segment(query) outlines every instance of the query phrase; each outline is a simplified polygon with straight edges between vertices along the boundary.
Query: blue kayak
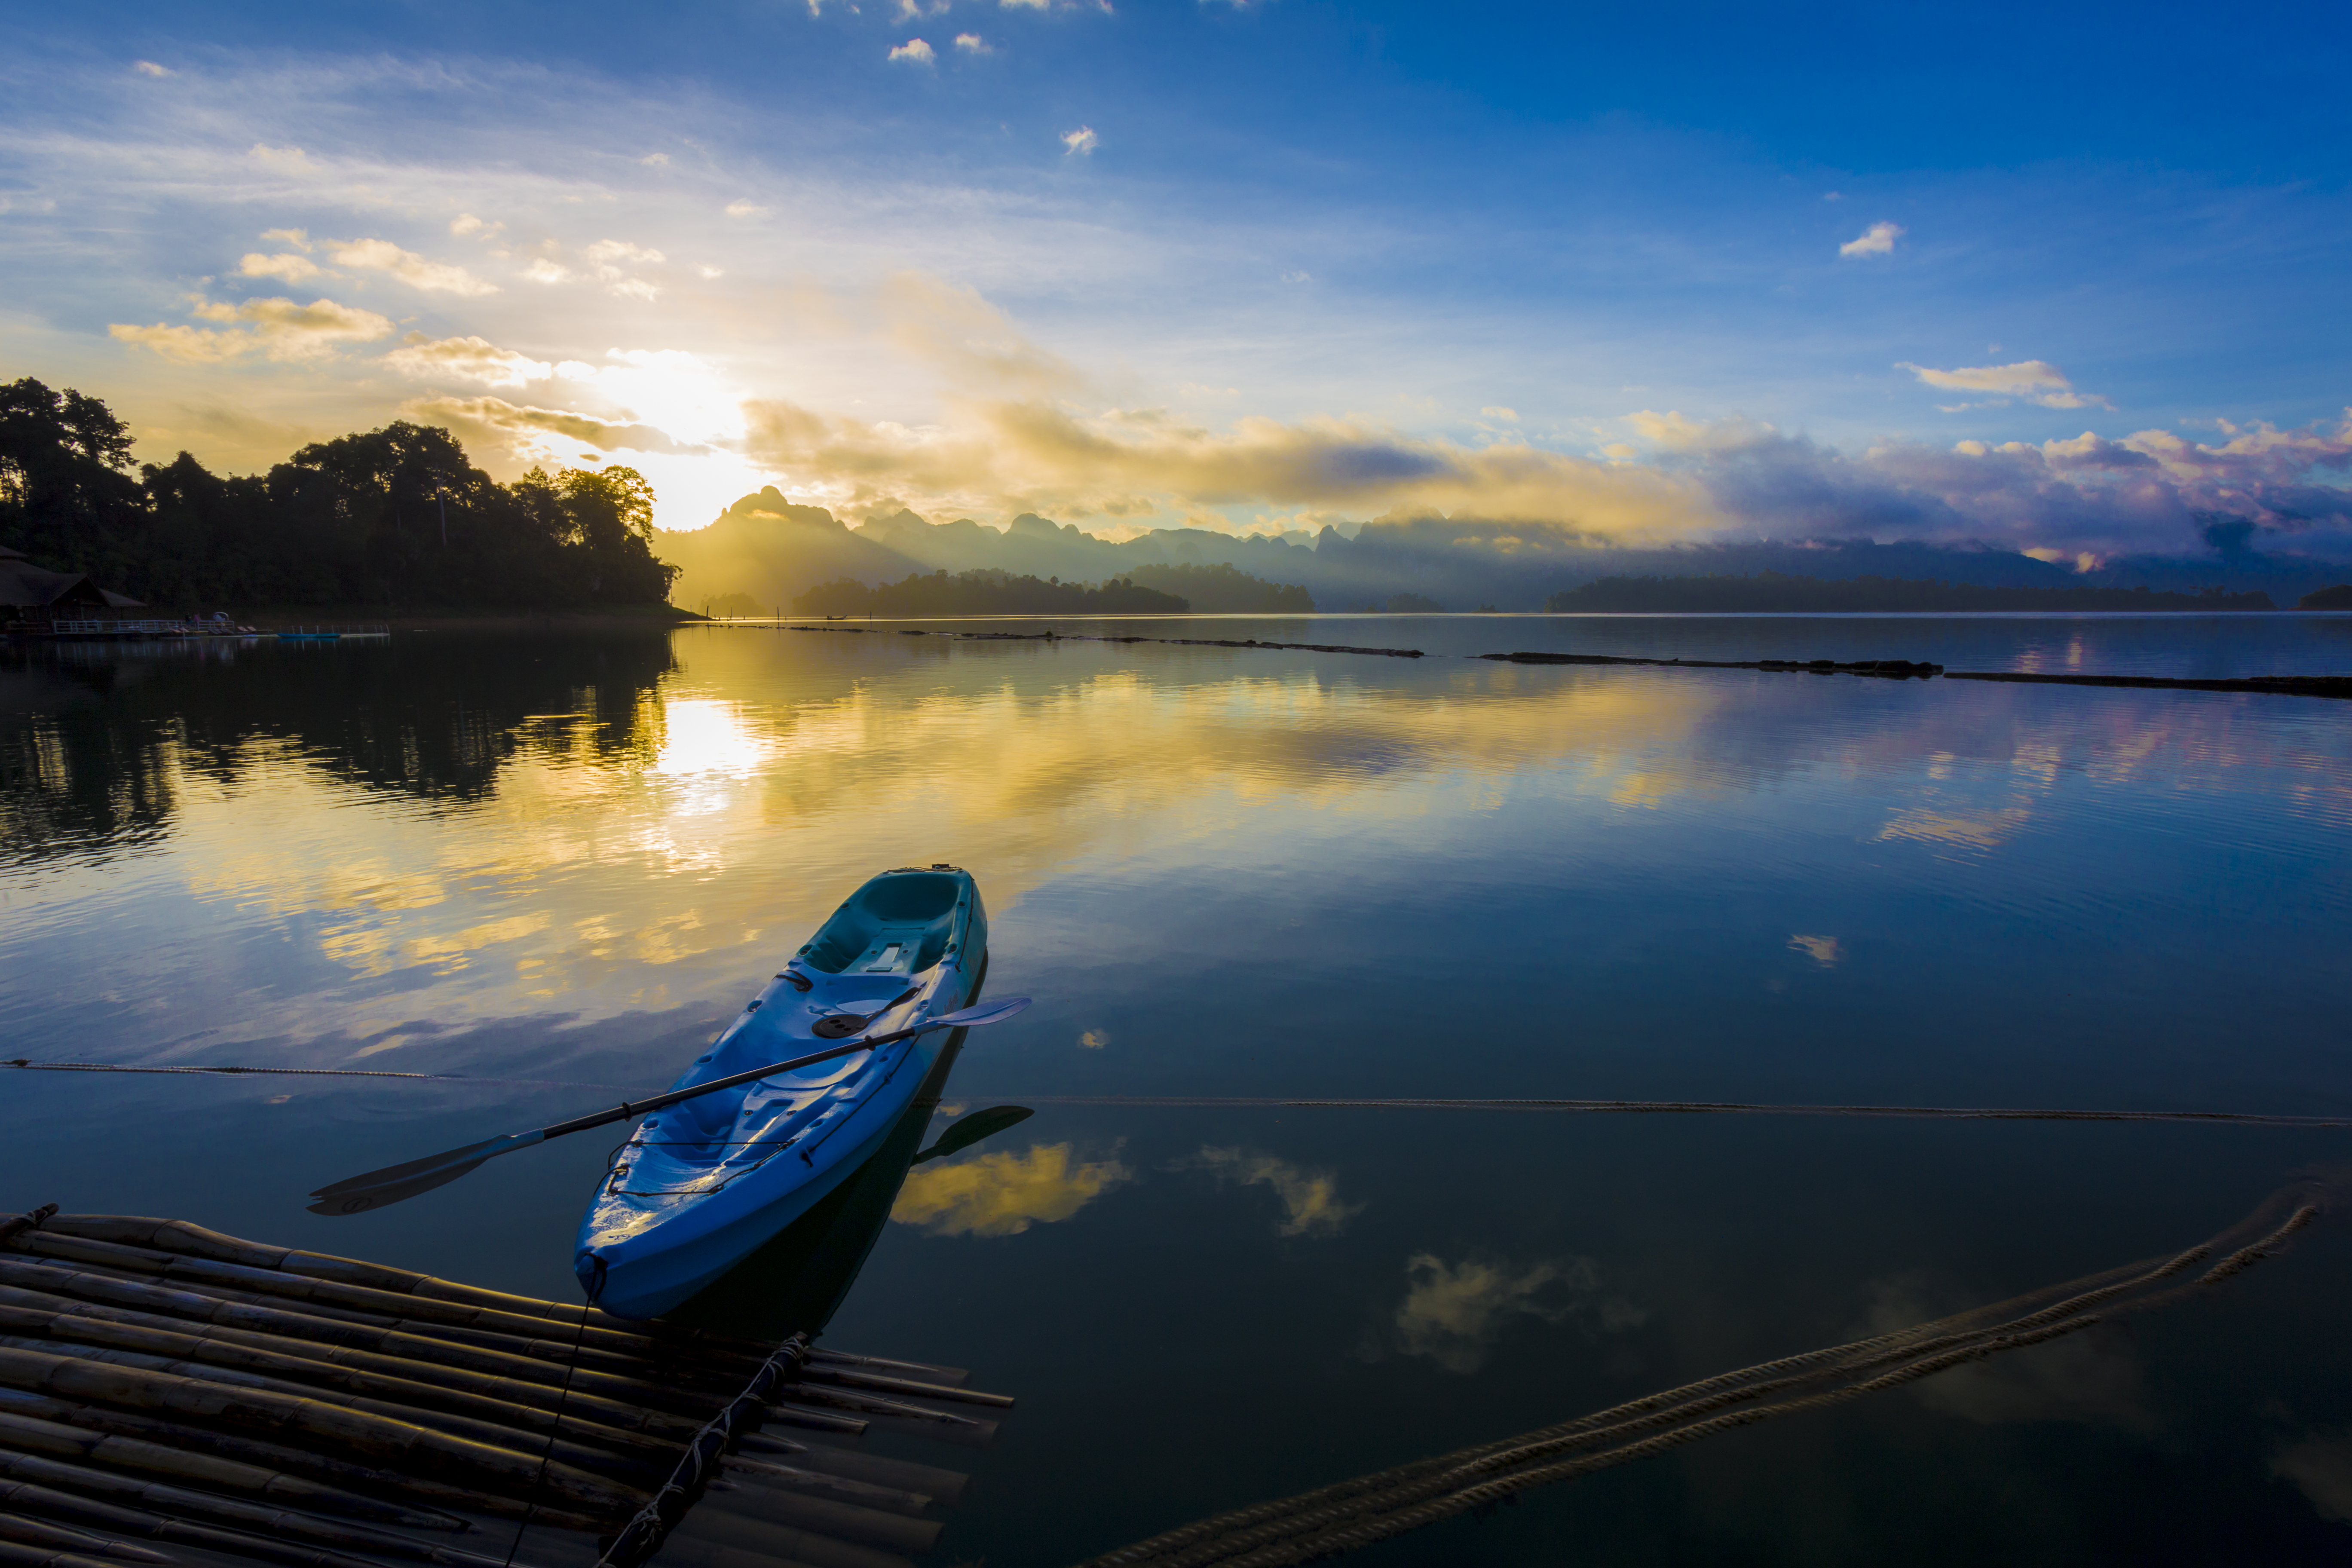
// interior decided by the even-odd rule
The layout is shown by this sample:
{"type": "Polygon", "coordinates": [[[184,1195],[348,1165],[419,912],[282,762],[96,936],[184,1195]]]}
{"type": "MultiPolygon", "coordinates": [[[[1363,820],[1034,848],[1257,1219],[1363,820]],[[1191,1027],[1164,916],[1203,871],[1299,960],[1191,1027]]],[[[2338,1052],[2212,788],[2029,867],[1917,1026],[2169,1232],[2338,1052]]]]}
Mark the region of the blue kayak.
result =
{"type": "MultiPolygon", "coordinates": [[[[884,1144],[951,1035],[943,1029],[683,1101],[646,1118],[620,1151],[582,1222],[574,1268],[592,1302],[618,1316],[651,1319],[681,1306],[834,1191],[884,1144]]],[[[672,1088],[680,1089],[819,1051],[842,1039],[900,1029],[964,1007],[976,993],[986,961],[986,918],[974,878],[960,868],[943,865],[884,872],[856,891],[672,1088]]]]}

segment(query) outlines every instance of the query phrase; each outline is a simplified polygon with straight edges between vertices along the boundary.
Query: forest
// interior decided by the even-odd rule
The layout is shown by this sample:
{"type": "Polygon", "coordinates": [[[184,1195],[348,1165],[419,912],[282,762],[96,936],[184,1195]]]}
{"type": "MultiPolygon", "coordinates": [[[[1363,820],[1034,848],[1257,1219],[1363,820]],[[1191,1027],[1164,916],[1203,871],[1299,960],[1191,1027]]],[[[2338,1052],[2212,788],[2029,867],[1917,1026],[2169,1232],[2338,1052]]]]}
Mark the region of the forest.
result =
{"type": "Polygon", "coordinates": [[[943,569],[929,574],[913,574],[900,581],[872,587],[851,578],[821,584],[793,599],[791,608],[796,615],[866,616],[891,617],[990,615],[1179,615],[1192,612],[1187,599],[1114,577],[1097,586],[985,569],[950,574],[943,569]]]}
{"type": "Polygon", "coordinates": [[[134,464],[130,432],[101,399],[24,378],[0,386],[0,541],[48,570],[87,573],[98,584],[160,608],[308,605],[582,606],[662,603],[676,572],[651,552],[654,490],[637,471],[622,466],[530,473],[504,485],[472,465],[449,430],[404,422],[303,447],[263,476],[215,476],[184,450],[167,464],[134,464]]]}

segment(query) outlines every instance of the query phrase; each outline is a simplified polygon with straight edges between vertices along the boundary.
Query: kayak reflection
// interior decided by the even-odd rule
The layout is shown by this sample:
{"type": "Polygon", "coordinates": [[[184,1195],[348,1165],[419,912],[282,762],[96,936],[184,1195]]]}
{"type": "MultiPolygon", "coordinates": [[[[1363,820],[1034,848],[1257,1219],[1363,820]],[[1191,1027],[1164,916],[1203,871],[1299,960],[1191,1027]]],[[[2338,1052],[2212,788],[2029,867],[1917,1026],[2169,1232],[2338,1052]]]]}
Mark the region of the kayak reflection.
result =
{"type": "Polygon", "coordinates": [[[967,1033],[960,1028],[950,1036],[914,1099],[874,1154],[810,1210],[748,1255],[743,1261],[664,1317],[667,1321],[715,1332],[772,1342],[796,1331],[822,1332],[843,1303],[887,1224],[912,1165],[970,1146],[1030,1116],[1026,1108],[998,1106],[958,1120],[932,1149],[919,1151],[967,1033]]]}

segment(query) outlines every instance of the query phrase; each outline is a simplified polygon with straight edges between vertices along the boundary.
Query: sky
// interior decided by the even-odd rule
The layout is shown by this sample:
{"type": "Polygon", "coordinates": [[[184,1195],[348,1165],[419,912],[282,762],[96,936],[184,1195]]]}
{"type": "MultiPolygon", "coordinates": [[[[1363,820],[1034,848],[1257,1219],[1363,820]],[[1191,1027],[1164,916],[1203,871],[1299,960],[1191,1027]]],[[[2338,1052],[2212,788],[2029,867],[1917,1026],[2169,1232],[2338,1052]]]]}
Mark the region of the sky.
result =
{"type": "Polygon", "coordinates": [[[694,528],[762,484],[852,520],[908,506],[938,521],[1037,511],[1112,536],[1178,522],[1255,532],[1435,510],[1632,543],[1761,536],[1977,540],[2078,564],[2242,538],[2263,549],[2352,558],[2352,210],[2336,77],[2352,22],[2328,6],[1717,6],[1641,10],[1168,0],[790,0],[660,6],[417,4],[17,6],[0,74],[0,370],[106,397],[155,462],[185,448],[221,471],[260,472],[303,443],[405,417],[449,426],[490,472],[626,462],[654,481],[663,527],[694,528]]]}

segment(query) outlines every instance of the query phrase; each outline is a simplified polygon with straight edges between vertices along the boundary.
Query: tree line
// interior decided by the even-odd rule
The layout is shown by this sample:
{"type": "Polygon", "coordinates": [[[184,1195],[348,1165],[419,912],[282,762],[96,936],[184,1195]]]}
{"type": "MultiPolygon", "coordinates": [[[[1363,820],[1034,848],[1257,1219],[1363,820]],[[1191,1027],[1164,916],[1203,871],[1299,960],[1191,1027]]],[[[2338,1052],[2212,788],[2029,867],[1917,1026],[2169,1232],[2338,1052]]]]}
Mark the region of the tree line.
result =
{"type": "Polygon", "coordinates": [[[215,476],[184,450],[168,464],[133,464],[130,431],[100,399],[68,389],[60,394],[29,376],[0,386],[0,540],[47,569],[83,572],[102,585],[159,606],[290,604],[568,605],[660,604],[677,571],[652,555],[653,488],[625,466],[530,473],[504,485],[472,465],[449,430],[405,422],[304,447],[263,476],[215,476]]]}
{"type": "Polygon", "coordinates": [[[1110,578],[1098,586],[982,569],[950,574],[942,568],[931,574],[912,574],[898,582],[871,587],[851,577],[821,584],[796,596],[790,605],[794,614],[900,617],[980,615],[1052,615],[1188,614],[1192,606],[1185,598],[1139,585],[1125,578],[1110,578]]]}

